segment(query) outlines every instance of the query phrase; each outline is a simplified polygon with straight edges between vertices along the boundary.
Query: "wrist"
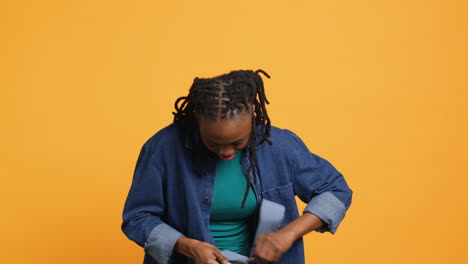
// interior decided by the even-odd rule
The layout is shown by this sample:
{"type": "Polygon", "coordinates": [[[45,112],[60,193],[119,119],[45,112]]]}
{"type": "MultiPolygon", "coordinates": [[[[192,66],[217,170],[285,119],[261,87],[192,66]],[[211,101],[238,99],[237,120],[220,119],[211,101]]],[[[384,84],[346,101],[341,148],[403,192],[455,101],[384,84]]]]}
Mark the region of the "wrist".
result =
{"type": "Polygon", "coordinates": [[[298,239],[300,238],[300,235],[296,232],[295,232],[292,230],[282,229],[277,231],[281,236],[284,239],[292,244],[293,243],[298,239]]]}
{"type": "Polygon", "coordinates": [[[190,258],[194,257],[193,256],[193,245],[196,240],[185,237],[180,237],[176,242],[174,246],[174,250],[179,253],[190,258]]]}

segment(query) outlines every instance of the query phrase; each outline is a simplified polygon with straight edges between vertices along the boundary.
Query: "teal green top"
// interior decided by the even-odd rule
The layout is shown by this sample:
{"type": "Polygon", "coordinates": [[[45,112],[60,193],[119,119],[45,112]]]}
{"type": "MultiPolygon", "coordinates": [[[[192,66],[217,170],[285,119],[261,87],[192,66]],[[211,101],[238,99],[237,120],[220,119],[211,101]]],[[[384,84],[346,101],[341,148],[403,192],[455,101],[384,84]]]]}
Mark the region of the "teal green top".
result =
{"type": "Polygon", "coordinates": [[[257,205],[256,195],[251,187],[249,191],[244,208],[240,208],[242,203],[247,184],[247,180],[242,169],[240,161],[243,153],[239,151],[233,159],[227,161],[219,159],[217,165],[215,183],[210,219],[210,230],[216,245],[221,250],[229,250],[247,256],[249,255],[253,234],[252,228],[250,222],[257,205]]]}

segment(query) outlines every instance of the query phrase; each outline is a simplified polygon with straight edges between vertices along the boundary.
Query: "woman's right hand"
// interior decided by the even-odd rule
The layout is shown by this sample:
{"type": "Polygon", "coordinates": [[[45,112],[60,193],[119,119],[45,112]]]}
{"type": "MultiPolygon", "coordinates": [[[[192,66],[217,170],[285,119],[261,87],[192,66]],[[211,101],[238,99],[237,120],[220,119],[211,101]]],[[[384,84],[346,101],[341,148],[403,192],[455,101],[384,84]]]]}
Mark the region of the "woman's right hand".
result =
{"type": "Polygon", "coordinates": [[[194,260],[195,264],[231,264],[221,253],[219,249],[212,245],[208,243],[197,240],[184,237],[180,237],[177,241],[174,248],[176,251],[194,260]]]}

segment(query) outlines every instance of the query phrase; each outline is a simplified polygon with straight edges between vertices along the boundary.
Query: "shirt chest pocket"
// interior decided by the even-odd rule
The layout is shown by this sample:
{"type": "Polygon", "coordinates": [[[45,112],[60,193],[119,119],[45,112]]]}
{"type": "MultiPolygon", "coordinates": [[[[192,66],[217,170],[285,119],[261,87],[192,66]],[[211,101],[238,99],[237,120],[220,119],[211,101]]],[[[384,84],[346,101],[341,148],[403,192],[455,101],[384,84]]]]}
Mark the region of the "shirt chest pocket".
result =
{"type": "Polygon", "coordinates": [[[288,183],[288,184],[273,188],[266,190],[262,192],[262,197],[271,201],[281,204],[285,206],[290,206],[290,203],[295,201],[293,188],[291,183],[288,183]]]}

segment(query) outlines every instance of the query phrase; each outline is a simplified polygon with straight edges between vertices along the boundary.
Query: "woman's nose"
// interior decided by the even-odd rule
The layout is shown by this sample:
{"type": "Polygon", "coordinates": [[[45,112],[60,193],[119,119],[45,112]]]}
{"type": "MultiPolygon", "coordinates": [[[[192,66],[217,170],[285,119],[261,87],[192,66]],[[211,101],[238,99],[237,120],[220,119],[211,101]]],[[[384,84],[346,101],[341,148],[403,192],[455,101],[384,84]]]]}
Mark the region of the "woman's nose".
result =
{"type": "Polygon", "coordinates": [[[235,152],[233,148],[228,146],[224,146],[226,147],[220,147],[218,151],[218,154],[225,157],[231,156],[235,154],[235,152]]]}

